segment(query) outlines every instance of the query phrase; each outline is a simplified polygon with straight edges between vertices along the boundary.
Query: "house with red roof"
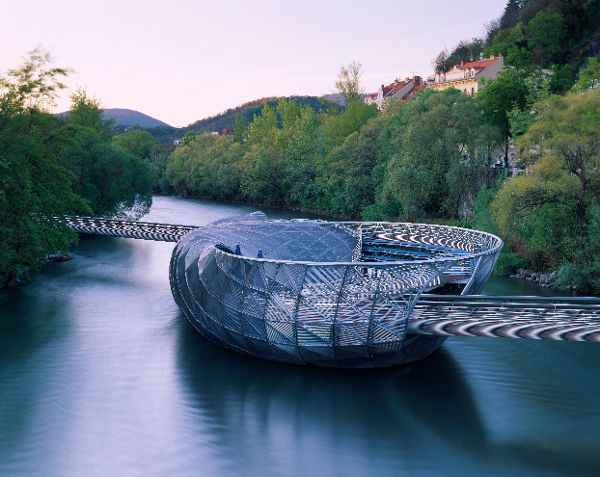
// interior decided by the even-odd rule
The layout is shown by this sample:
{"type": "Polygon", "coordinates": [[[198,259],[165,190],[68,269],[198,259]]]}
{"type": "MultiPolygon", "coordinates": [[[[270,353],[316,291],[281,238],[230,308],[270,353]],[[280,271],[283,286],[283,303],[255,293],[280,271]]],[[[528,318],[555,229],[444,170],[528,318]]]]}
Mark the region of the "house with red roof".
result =
{"type": "Polygon", "coordinates": [[[490,79],[495,79],[504,66],[504,60],[502,56],[492,56],[486,59],[482,58],[477,61],[463,62],[453,66],[450,70],[443,72],[436,72],[432,82],[429,85],[432,89],[440,91],[450,88],[454,88],[470,95],[476,95],[479,89],[481,78],[490,79]]]}
{"type": "Polygon", "coordinates": [[[379,109],[385,109],[387,102],[391,99],[407,100],[414,96],[419,91],[426,87],[427,85],[420,76],[415,76],[411,78],[408,77],[403,80],[397,79],[389,85],[384,85],[382,84],[377,92],[365,95],[363,101],[368,104],[376,104],[379,109]]]}

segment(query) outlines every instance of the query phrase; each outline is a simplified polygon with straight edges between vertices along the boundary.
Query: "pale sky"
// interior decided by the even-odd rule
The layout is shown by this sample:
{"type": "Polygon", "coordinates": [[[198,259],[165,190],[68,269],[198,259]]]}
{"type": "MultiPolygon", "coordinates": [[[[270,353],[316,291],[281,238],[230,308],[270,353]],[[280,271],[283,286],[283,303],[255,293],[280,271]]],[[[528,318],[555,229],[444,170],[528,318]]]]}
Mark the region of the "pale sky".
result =
{"type": "MultiPolygon", "coordinates": [[[[74,69],[68,81],[70,88],[79,86],[100,100],[103,106],[135,109],[175,126],[182,126],[251,100],[267,96],[320,95],[333,92],[335,80],[341,66],[355,60],[361,62],[364,68],[363,83],[367,92],[375,91],[380,84],[414,74],[426,76],[432,72],[431,61],[441,49],[483,33],[485,24],[502,13],[506,0],[400,1],[305,0],[301,1],[239,0],[205,1],[184,0],[156,1],[106,0],[90,2],[83,0],[0,0],[0,72],[18,66],[24,54],[39,45],[51,52],[57,65],[74,69]]],[[[68,109],[69,93],[64,93],[56,110],[68,109]]]]}

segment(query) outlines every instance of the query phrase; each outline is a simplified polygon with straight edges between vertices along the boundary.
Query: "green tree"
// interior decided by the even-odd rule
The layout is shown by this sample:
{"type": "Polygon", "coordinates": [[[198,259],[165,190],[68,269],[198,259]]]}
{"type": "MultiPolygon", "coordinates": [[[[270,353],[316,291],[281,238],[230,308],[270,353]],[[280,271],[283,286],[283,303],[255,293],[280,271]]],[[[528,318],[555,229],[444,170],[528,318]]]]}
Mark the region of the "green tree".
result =
{"type": "Polygon", "coordinates": [[[494,214],[502,234],[508,238],[512,247],[521,251],[539,268],[554,268],[562,263],[563,283],[589,289],[600,289],[600,263],[597,258],[600,254],[600,241],[595,234],[599,227],[598,202],[600,190],[600,91],[591,91],[586,93],[552,97],[538,104],[536,119],[519,143],[527,153],[525,160],[531,164],[529,174],[510,180],[502,187],[493,205],[494,214]]]}
{"type": "Polygon", "coordinates": [[[489,146],[494,132],[487,127],[484,118],[474,98],[462,94],[456,90],[449,90],[439,93],[426,89],[391,116],[382,133],[382,154],[387,164],[384,183],[378,195],[376,207],[395,218],[418,219],[432,217],[458,218],[464,208],[468,208],[479,188],[485,183],[489,160],[489,146]]]}
{"type": "Polygon", "coordinates": [[[156,193],[165,194],[169,194],[171,190],[169,182],[166,173],[169,158],[173,150],[173,146],[166,144],[157,144],[154,148],[148,160],[152,172],[153,182],[153,191],[156,193]]]}
{"type": "Polygon", "coordinates": [[[156,141],[152,135],[148,131],[141,129],[134,129],[118,135],[113,138],[113,142],[124,150],[141,159],[147,159],[150,157],[153,150],[156,145],[156,141]]]}
{"type": "Polygon", "coordinates": [[[579,78],[573,88],[576,91],[583,91],[595,89],[600,85],[600,60],[591,56],[587,61],[587,65],[579,71],[579,78]]]}
{"type": "Polygon", "coordinates": [[[383,117],[379,116],[371,119],[358,131],[351,133],[340,146],[333,149],[323,160],[317,180],[323,189],[324,197],[324,202],[321,206],[337,214],[355,219],[361,218],[364,209],[374,202],[376,185],[373,174],[373,169],[379,161],[381,145],[380,135],[385,123],[383,117]]]}
{"type": "Polygon", "coordinates": [[[316,165],[324,153],[324,137],[320,121],[314,111],[308,107],[288,109],[281,108],[281,101],[279,109],[282,115],[282,127],[281,138],[283,150],[283,160],[285,199],[287,205],[295,208],[300,207],[313,207],[320,193],[319,188],[315,185],[316,165]]]}
{"type": "Polygon", "coordinates": [[[562,94],[567,91],[573,86],[575,73],[572,67],[568,63],[563,65],[552,65],[552,72],[549,83],[550,91],[555,94],[562,94]]]}
{"type": "Polygon", "coordinates": [[[447,71],[453,66],[460,63],[461,61],[468,62],[478,58],[483,51],[485,46],[485,42],[482,39],[474,38],[469,41],[460,41],[450,53],[446,48],[441,51],[432,62],[435,71],[440,72],[447,71]]]}
{"type": "Polygon", "coordinates": [[[527,2],[527,0],[508,0],[506,5],[502,16],[500,20],[500,27],[505,28],[514,26],[519,20],[521,11],[524,6],[527,2]]]}
{"type": "Polygon", "coordinates": [[[346,66],[341,67],[337,80],[335,84],[337,90],[344,98],[347,105],[360,100],[363,92],[361,84],[362,66],[359,62],[354,61],[346,66]]]}
{"type": "Polygon", "coordinates": [[[151,202],[152,178],[150,167],[147,162],[112,143],[110,123],[102,120],[102,111],[97,100],[89,97],[81,90],[72,95],[72,105],[63,129],[70,138],[69,143],[61,150],[62,163],[75,174],[76,179],[73,185],[74,191],[88,201],[93,213],[108,216],[115,215],[122,216],[127,215],[138,217],[146,213],[151,202]]]}
{"type": "Polygon", "coordinates": [[[256,116],[249,127],[248,148],[242,159],[241,165],[244,176],[241,186],[243,196],[252,202],[265,203],[278,206],[299,207],[311,206],[317,193],[314,183],[316,157],[322,155],[323,141],[319,119],[311,108],[299,106],[293,102],[284,99],[279,101],[275,109],[265,106],[260,116],[256,116]]]}
{"type": "MultiPolygon", "coordinates": [[[[520,50],[521,47],[526,46],[525,29],[524,25],[519,21],[514,27],[499,30],[493,37],[487,50],[487,54],[492,54],[508,56],[513,49],[520,50]]],[[[510,64],[514,64],[511,61],[510,64]]]]}
{"type": "Polygon", "coordinates": [[[564,19],[560,13],[547,10],[540,10],[527,26],[528,34],[528,43],[529,47],[537,58],[540,64],[546,65],[552,62],[560,62],[563,58],[564,50],[565,52],[564,44],[567,31],[564,19]]]}
{"type": "Polygon", "coordinates": [[[69,246],[76,240],[76,235],[53,217],[65,214],[89,210],[85,202],[71,190],[73,175],[58,161],[58,152],[64,137],[59,133],[61,120],[47,112],[46,108],[54,104],[57,92],[65,87],[62,81],[68,70],[50,66],[50,55],[39,50],[33,50],[20,68],[9,70],[5,76],[0,77],[0,235],[2,239],[0,250],[0,286],[11,285],[18,278],[39,267],[41,258],[52,253],[66,253],[69,246]]]}
{"type": "Polygon", "coordinates": [[[348,104],[346,108],[342,113],[327,115],[324,119],[324,126],[326,146],[328,151],[342,144],[348,136],[354,132],[359,131],[368,120],[377,115],[377,109],[375,105],[368,105],[359,101],[355,101],[348,104]]]}
{"type": "Polygon", "coordinates": [[[504,157],[505,167],[508,167],[508,153],[511,135],[509,112],[515,108],[522,110],[526,107],[529,91],[527,83],[528,72],[523,70],[511,69],[506,69],[499,74],[497,78],[484,83],[484,87],[478,94],[477,98],[482,108],[487,119],[499,129],[504,139],[504,157]]]}
{"type": "Polygon", "coordinates": [[[536,113],[535,104],[550,97],[553,87],[559,87],[560,81],[555,73],[550,74],[538,67],[534,67],[523,71],[524,74],[523,79],[527,92],[525,98],[525,105],[520,107],[517,103],[513,104],[512,110],[508,111],[507,116],[509,123],[510,135],[513,140],[521,136],[526,133],[530,125],[534,122],[536,113]]]}
{"type": "Polygon", "coordinates": [[[247,124],[246,120],[244,116],[238,113],[235,117],[234,121],[233,134],[234,138],[236,142],[241,143],[245,141],[247,137],[247,124]]]}

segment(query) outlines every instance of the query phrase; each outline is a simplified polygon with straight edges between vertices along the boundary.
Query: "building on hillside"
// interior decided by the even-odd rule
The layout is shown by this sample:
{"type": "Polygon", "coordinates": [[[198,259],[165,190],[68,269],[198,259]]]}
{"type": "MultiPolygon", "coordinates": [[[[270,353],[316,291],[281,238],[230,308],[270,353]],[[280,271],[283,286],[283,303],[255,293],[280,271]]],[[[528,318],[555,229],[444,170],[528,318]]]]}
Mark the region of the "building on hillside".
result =
{"type": "Polygon", "coordinates": [[[406,100],[412,97],[419,91],[426,87],[427,85],[420,76],[415,76],[411,78],[408,77],[403,80],[397,79],[389,85],[382,85],[377,92],[365,95],[363,101],[368,104],[376,104],[379,109],[385,109],[387,102],[393,98],[395,99],[406,100]]]}
{"type": "Polygon", "coordinates": [[[502,56],[492,56],[486,59],[481,58],[479,61],[462,62],[454,66],[449,71],[436,73],[430,86],[432,89],[440,91],[450,88],[458,89],[466,94],[473,95],[477,94],[479,87],[479,82],[480,78],[493,79],[499,74],[504,65],[504,60],[502,56]]]}
{"type": "Polygon", "coordinates": [[[233,128],[224,128],[218,131],[212,131],[211,134],[217,136],[225,136],[232,135],[234,132],[233,128]]]}

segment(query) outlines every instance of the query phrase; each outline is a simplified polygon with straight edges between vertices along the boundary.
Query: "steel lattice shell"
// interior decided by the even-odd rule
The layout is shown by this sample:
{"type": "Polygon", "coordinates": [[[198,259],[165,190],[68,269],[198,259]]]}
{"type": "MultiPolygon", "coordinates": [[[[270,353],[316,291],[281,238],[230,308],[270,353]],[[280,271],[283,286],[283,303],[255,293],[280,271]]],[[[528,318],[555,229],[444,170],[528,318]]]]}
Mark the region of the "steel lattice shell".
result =
{"type": "Polygon", "coordinates": [[[408,331],[408,323],[416,301],[421,293],[449,283],[460,283],[465,292],[478,292],[489,276],[502,245],[501,239],[489,234],[460,228],[432,225],[392,223],[364,223],[293,220],[268,220],[262,213],[220,221],[191,231],[180,240],[172,255],[170,276],[173,295],[189,321],[209,340],[242,353],[262,358],[292,363],[347,367],[383,366],[409,362],[426,356],[443,342],[443,337],[419,336],[408,331]]]}

